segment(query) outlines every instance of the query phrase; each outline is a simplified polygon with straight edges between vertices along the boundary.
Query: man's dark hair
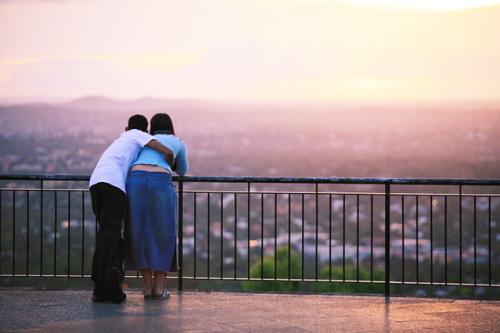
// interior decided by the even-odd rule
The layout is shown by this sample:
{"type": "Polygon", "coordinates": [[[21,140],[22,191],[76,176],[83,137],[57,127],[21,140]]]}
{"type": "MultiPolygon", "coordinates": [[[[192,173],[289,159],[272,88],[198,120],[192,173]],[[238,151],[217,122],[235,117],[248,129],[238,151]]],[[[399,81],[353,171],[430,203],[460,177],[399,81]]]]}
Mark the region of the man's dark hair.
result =
{"type": "Polygon", "coordinates": [[[148,122],[147,118],[142,115],[136,114],[138,115],[131,116],[128,121],[128,128],[129,130],[133,129],[137,129],[143,131],[143,132],[147,132],[148,122]]]}

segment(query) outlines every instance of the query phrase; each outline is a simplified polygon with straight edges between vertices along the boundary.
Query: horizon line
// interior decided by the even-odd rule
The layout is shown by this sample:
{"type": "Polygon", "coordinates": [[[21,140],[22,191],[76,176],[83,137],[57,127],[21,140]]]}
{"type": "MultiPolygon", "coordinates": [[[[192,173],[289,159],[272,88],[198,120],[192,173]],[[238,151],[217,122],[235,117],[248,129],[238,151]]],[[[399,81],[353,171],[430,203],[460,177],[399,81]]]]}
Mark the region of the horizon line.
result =
{"type": "Polygon", "coordinates": [[[282,99],[261,99],[257,100],[233,99],[229,98],[225,99],[210,99],[193,97],[177,98],[150,96],[146,95],[139,97],[127,98],[117,97],[113,97],[103,94],[88,94],[77,97],[0,97],[0,106],[4,107],[9,106],[15,106],[35,104],[46,104],[55,106],[74,103],[85,100],[98,99],[109,102],[124,103],[132,103],[144,100],[153,100],[161,102],[191,102],[229,104],[267,104],[276,105],[293,103],[294,104],[308,105],[312,104],[317,105],[340,104],[362,105],[371,104],[455,104],[460,103],[471,104],[500,103],[500,98],[496,99],[399,99],[334,99],[300,100],[290,99],[286,100],[282,99]]]}

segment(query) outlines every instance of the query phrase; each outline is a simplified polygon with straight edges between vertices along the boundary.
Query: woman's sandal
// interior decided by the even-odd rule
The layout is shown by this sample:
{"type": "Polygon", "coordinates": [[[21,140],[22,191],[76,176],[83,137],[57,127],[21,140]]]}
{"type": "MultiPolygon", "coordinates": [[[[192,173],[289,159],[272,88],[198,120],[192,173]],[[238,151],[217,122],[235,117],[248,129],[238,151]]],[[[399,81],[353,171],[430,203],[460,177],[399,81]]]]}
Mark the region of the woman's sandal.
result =
{"type": "Polygon", "coordinates": [[[168,295],[166,288],[165,290],[164,288],[162,294],[158,295],[154,295],[154,293],[152,297],[154,299],[165,299],[170,297],[169,293],[168,295]]]}
{"type": "Polygon", "coordinates": [[[147,295],[145,291],[143,291],[143,295],[144,299],[152,299],[153,297],[153,295],[151,294],[147,295]]]}

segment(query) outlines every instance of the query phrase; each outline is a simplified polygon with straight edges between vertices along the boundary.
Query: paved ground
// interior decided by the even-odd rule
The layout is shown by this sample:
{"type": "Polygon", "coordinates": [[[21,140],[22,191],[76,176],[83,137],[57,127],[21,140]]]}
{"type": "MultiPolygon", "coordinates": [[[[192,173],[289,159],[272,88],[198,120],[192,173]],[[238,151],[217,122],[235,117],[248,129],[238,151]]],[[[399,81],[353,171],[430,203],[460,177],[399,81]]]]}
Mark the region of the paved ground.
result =
{"type": "Polygon", "coordinates": [[[24,290],[4,288],[0,290],[0,331],[5,332],[196,332],[399,332],[433,331],[442,332],[500,332],[500,301],[488,301],[393,297],[310,294],[204,292],[191,291],[173,292],[169,300],[144,300],[140,290],[127,290],[128,299],[121,304],[90,302],[91,291],[85,290],[24,290]]]}

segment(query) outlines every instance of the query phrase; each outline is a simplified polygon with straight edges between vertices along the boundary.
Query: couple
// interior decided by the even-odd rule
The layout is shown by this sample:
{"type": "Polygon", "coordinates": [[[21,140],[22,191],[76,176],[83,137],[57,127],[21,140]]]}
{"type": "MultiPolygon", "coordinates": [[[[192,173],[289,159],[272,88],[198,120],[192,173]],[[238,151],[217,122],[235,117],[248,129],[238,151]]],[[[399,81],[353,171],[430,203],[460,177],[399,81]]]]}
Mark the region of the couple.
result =
{"type": "Polygon", "coordinates": [[[100,225],[92,265],[92,279],[94,286],[92,301],[97,302],[109,301],[119,303],[127,298],[121,287],[124,276],[123,262],[126,270],[141,270],[144,286],[144,298],[167,298],[168,294],[163,287],[163,279],[166,271],[174,272],[178,271],[177,256],[177,211],[176,194],[172,182],[172,170],[182,176],[188,171],[188,163],[185,144],[175,134],[171,119],[166,113],[158,113],[151,120],[151,135],[147,133],[148,121],[143,115],[135,115],[130,118],[124,133],[103,153],[92,174],[89,184],[93,210],[100,225]],[[122,237],[122,225],[125,215],[125,241],[122,237]]]}

